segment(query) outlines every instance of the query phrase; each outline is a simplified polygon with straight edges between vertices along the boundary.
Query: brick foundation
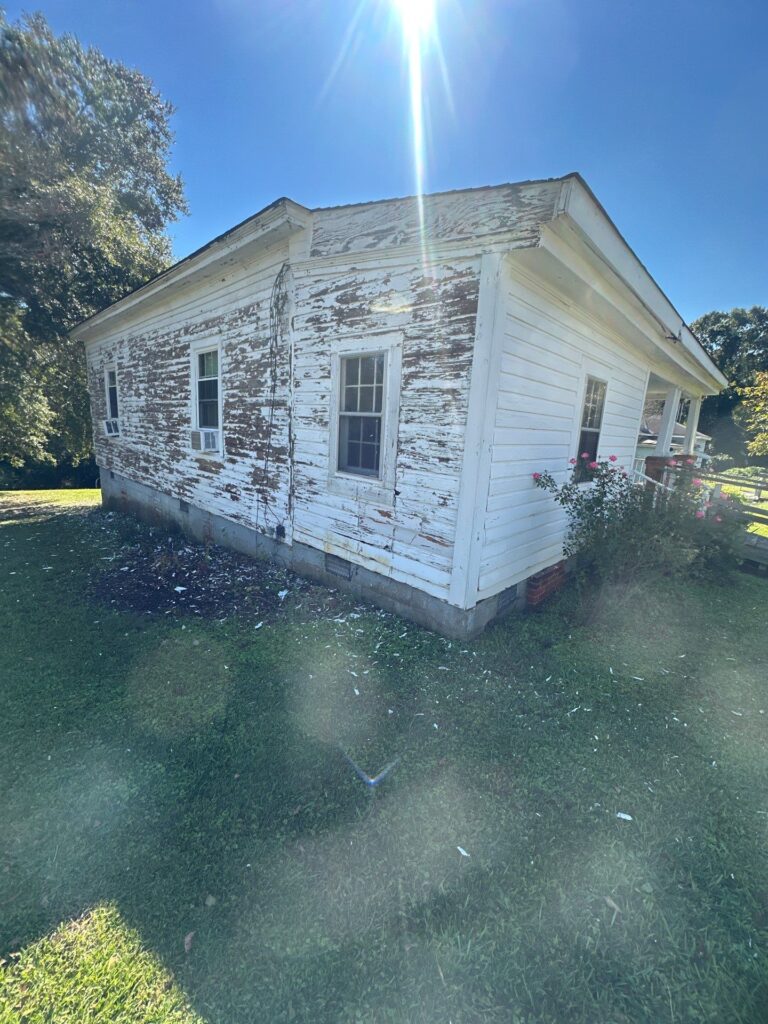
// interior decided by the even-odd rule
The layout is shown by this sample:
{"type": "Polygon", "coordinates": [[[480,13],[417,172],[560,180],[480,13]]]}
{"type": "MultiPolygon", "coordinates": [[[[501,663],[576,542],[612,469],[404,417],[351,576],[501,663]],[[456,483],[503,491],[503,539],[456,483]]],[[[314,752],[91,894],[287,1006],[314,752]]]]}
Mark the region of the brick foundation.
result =
{"type": "Polygon", "coordinates": [[[550,567],[539,572],[528,578],[526,585],[526,599],[529,607],[537,607],[553,594],[562,588],[566,581],[565,561],[561,561],[550,567]]]}

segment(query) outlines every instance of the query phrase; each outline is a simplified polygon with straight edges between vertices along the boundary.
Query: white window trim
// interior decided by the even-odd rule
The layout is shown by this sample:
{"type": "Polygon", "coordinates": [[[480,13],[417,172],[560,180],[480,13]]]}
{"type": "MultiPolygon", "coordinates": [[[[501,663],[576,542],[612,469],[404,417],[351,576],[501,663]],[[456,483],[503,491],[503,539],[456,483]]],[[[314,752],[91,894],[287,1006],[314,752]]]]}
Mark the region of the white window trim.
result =
{"type": "MultiPolygon", "coordinates": [[[[580,441],[582,429],[582,420],[587,390],[588,382],[591,378],[605,385],[605,395],[598,433],[598,444],[595,458],[600,458],[600,448],[602,441],[603,425],[608,401],[610,382],[605,375],[606,367],[599,365],[583,367],[583,377],[580,389],[580,399],[578,403],[574,423],[572,445],[572,456],[579,460],[581,456],[581,450],[580,441]],[[573,451],[576,447],[579,451],[573,451]]],[[[593,481],[589,479],[579,481],[578,486],[591,486],[593,481]]]]}
{"type": "Polygon", "coordinates": [[[105,363],[103,371],[103,378],[104,384],[106,405],[105,410],[106,414],[105,421],[116,420],[118,427],[118,434],[108,434],[105,427],[103,435],[110,439],[114,439],[120,435],[121,425],[121,402],[119,380],[116,362],[105,363]],[[109,372],[115,372],[115,384],[117,397],[118,413],[117,417],[111,417],[109,389],[109,372]]]}
{"type": "Polygon", "coordinates": [[[190,371],[191,377],[189,414],[190,430],[211,430],[215,428],[200,427],[198,420],[199,411],[198,406],[198,356],[204,352],[216,351],[218,356],[218,445],[216,449],[210,449],[205,451],[192,449],[189,437],[187,439],[187,448],[196,457],[221,457],[224,453],[223,414],[223,372],[222,347],[220,339],[208,337],[198,339],[190,343],[190,371]]]}
{"type": "Polygon", "coordinates": [[[402,337],[398,334],[387,334],[363,338],[333,341],[331,348],[331,384],[329,418],[330,427],[328,488],[333,493],[356,498],[366,498],[391,505],[394,498],[395,472],[402,369],[402,337]],[[385,358],[384,373],[384,395],[382,415],[380,470],[378,477],[346,472],[338,469],[338,456],[341,362],[342,358],[370,355],[383,352],[385,358]]]}

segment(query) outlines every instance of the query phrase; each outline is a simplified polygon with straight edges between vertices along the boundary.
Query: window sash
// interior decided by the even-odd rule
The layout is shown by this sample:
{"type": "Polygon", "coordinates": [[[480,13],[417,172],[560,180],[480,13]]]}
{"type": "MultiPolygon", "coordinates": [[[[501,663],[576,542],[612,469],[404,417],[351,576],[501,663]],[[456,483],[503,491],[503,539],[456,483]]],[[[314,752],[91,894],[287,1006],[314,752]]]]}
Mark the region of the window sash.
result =
{"type": "Polygon", "coordinates": [[[589,463],[597,460],[598,451],[607,391],[607,383],[595,377],[587,376],[580,423],[579,446],[576,456],[576,461],[575,475],[577,482],[584,482],[591,479],[591,472],[588,468],[589,463]],[[582,458],[583,453],[588,453],[589,458],[582,458]]]}
{"type": "Polygon", "coordinates": [[[375,478],[381,478],[384,416],[386,357],[384,352],[340,356],[337,471],[375,478]]]}
{"type": "Polygon", "coordinates": [[[106,373],[107,395],[107,406],[108,418],[113,419],[118,419],[119,415],[119,408],[117,384],[117,375],[115,369],[107,369],[106,373]]]}
{"type": "Polygon", "coordinates": [[[219,429],[220,424],[219,409],[219,353],[217,348],[197,352],[196,369],[196,387],[197,425],[198,429],[219,429]]]}

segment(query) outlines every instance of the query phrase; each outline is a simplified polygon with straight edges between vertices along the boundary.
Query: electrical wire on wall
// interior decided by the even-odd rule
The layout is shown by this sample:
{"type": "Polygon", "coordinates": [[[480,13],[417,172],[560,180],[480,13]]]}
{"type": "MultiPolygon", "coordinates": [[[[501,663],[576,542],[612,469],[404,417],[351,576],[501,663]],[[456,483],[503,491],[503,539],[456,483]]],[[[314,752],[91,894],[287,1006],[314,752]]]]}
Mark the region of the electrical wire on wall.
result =
{"type": "Polygon", "coordinates": [[[281,524],[280,516],[271,508],[268,481],[269,470],[273,455],[273,435],[279,377],[279,362],[280,344],[286,328],[286,316],[288,308],[288,298],[287,279],[290,267],[286,261],[281,267],[273,283],[270,296],[268,349],[269,409],[265,442],[263,464],[260,468],[261,481],[253,480],[256,485],[255,496],[257,502],[255,516],[255,524],[258,528],[261,508],[263,511],[263,527],[267,527],[268,516],[278,528],[281,524]]]}

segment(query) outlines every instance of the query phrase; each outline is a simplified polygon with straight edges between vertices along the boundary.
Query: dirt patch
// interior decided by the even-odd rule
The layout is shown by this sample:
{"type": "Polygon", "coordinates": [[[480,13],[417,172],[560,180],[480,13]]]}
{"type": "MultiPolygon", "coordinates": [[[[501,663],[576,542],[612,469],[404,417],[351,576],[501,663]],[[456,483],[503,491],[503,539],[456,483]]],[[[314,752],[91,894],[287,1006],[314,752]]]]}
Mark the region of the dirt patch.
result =
{"type": "Polygon", "coordinates": [[[91,599],[116,609],[156,615],[185,614],[208,619],[223,619],[235,615],[259,622],[281,617],[301,619],[337,613],[350,605],[349,599],[335,591],[307,580],[266,560],[250,558],[222,547],[191,542],[182,535],[146,526],[118,513],[102,513],[93,517],[91,526],[100,532],[101,547],[114,552],[103,556],[91,575],[89,590],[91,599]],[[114,538],[114,546],[104,543],[110,536],[114,538]]]}

